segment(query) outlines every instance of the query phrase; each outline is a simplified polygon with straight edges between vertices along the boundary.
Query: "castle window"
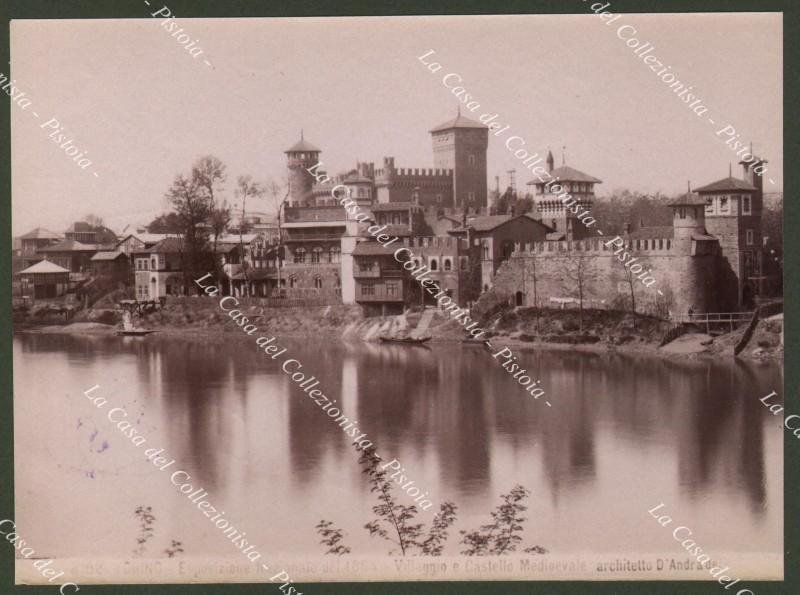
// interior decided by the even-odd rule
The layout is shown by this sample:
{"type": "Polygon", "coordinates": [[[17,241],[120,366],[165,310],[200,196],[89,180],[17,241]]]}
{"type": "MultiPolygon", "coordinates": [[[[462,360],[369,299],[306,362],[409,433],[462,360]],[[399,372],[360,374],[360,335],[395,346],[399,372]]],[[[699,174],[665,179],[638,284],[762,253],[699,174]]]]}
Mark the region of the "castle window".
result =
{"type": "Polygon", "coordinates": [[[670,250],[671,248],[671,241],[672,240],[668,239],[666,241],[666,246],[667,250],[670,250]]]}
{"type": "Polygon", "coordinates": [[[719,205],[719,209],[720,213],[728,213],[730,209],[729,208],[729,201],[728,196],[721,196],[720,199],[719,205]]]}
{"type": "Polygon", "coordinates": [[[442,194],[436,194],[436,201],[437,203],[441,203],[442,201],[442,194]]]}
{"type": "Polygon", "coordinates": [[[472,154],[471,153],[468,157],[468,163],[470,166],[474,166],[476,161],[475,158],[476,157],[472,154]]]}
{"type": "Polygon", "coordinates": [[[340,263],[340,248],[335,246],[329,249],[329,259],[330,263],[340,263]]]}
{"type": "Polygon", "coordinates": [[[475,193],[473,192],[468,192],[467,194],[467,198],[468,202],[474,202],[475,200],[475,193]]]}
{"type": "Polygon", "coordinates": [[[742,195],[741,199],[742,201],[742,215],[750,215],[752,211],[751,210],[751,197],[747,195],[742,195]]]}
{"type": "Polygon", "coordinates": [[[435,258],[431,258],[429,264],[431,272],[432,271],[437,271],[438,269],[438,263],[436,259],[435,258]]]}
{"type": "Polygon", "coordinates": [[[751,229],[747,229],[746,232],[746,244],[749,245],[753,245],[754,243],[754,231],[751,229]]]}
{"type": "Polygon", "coordinates": [[[322,289],[322,279],[318,274],[314,279],[314,287],[318,289],[322,289]]]}
{"type": "Polygon", "coordinates": [[[712,198],[710,197],[706,197],[706,199],[705,212],[708,214],[712,214],[714,210],[714,203],[712,198]]]}
{"type": "Polygon", "coordinates": [[[482,253],[484,261],[489,259],[489,245],[487,241],[484,241],[482,245],[482,253]]]}
{"type": "Polygon", "coordinates": [[[450,259],[444,259],[443,264],[443,270],[446,271],[451,271],[452,269],[452,264],[450,259]]]}
{"type": "Polygon", "coordinates": [[[314,263],[319,263],[321,262],[321,258],[322,248],[318,247],[316,247],[312,250],[311,255],[311,262],[314,263]]]}
{"type": "Polygon", "coordinates": [[[679,218],[681,219],[685,219],[686,217],[686,211],[685,207],[679,207],[679,218]]]}
{"type": "Polygon", "coordinates": [[[289,280],[289,287],[291,288],[295,288],[297,285],[297,277],[293,275],[292,275],[289,280]]]}
{"type": "Polygon", "coordinates": [[[294,264],[301,264],[305,262],[306,252],[305,248],[299,247],[294,252],[294,264]]]}

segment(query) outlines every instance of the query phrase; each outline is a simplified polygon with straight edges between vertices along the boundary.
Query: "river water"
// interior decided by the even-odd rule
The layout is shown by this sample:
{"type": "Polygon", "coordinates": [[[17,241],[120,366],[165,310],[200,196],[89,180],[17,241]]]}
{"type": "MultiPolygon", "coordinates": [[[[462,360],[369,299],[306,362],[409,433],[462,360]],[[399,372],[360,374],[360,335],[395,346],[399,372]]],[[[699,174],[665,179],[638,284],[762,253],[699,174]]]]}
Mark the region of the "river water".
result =
{"type": "MultiPolygon", "coordinates": [[[[519,351],[524,366],[542,380],[551,408],[532,398],[481,348],[458,344],[420,348],[311,340],[282,342],[307,371],[322,382],[319,387],[367,432],[384,459],[398,458],[415,484],[430,492],[434,507],[419,518],[428,522],[441,501],[452,500],[459,508],[456,529],[473,529],[486,522],[500,495],[519,483],[531,490],[523,545],[540,545],[555,553],[682,550],[646,512],[660,502],[710,550],[779,553],[782,549],[782,425],[757,399],[782,385],[782,365],[728,361],[676,362],[651,357],[562,351],[519,351]]],[[[186,555],[231,555],[232,545],[170,482],[170,471],[184,469],[218,509],[263,552],[323,554],[314,526],[324,518],[344,529],[354,554],[382,553],[391,549],[364,531],[374,501],[346,436],[278,367],[258,351],[252,338],[211,342],[173,338],[87,337],[31,334],[14,337],[17,525],[41,556],[130,557],[141,529],[133,511],[140,505],[153,507],[153,537],[145,543],[144,556],[160,557],[173,539],[182,542],[186,555]],[[147,443],[138,448],[105,417],[112,407],[123,407],[147,443]],[[154,446],[176,462],[163,472],[146,461],[142,452],[154,446]],[[82,393],[96,385],[109,404],[98,410],[82,393]]],[[[456,530],[444,553],[461,551],[456,530]]],[[[411,500],[398,492],[401,504],[411,500]]]]}

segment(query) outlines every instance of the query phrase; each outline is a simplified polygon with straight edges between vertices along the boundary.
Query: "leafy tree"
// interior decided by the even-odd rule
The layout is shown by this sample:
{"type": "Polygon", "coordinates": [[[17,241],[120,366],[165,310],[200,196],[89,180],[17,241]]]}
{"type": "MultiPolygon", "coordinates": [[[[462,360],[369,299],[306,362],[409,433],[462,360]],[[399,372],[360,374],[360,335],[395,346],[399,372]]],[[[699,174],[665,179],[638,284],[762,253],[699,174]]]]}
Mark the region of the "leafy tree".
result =
{"type": "Polygon", "coordinates": [[[183,237],[183,245],[181,255],[185,290],[188,294],[191,280],[198,273],[203,253],[207,250],[208,230],[206,226],[213,209],[213,204],[210,198],[199,186],[194,178],[178,174],[165,196],[174,209],[180,220],[183,237]]]}
{"type": "Polygon", "coordinates": [[[158,216],[145,227],[149,233],[166,234],[179,234],[184,232],[183,222],[179,214],[173,211],[158,216]]]}
{"type": "MultiPolygon", "coordinates": [[[[522,540],[521,535],[526,518],[520,515],[528,508],[521,502],[531,494],[527,489],[520,485],[515,485],[509,493],[501,496],[502,503],[491,514],[492,522],[481,526],[477,531],[461,531],[463,538],[461,543],[468,547],[461,553],[469,556],[498,555],[504,555],[514,552],[522,540]]],[[[533,546],[523,550],[527,553],[546,553],[545,549],[540,546],[533,546]]]]}
{"type": "Polygon", "coordinates": [[[333,524],[329,521],[321,520],[316,527],[317,530],[323,538],[320,543],[329,547],[325,554],[343,555],[350,553],[351,549],[341,543],[344,535],[343,531],[339,529],[331,528],[333,524]]]}

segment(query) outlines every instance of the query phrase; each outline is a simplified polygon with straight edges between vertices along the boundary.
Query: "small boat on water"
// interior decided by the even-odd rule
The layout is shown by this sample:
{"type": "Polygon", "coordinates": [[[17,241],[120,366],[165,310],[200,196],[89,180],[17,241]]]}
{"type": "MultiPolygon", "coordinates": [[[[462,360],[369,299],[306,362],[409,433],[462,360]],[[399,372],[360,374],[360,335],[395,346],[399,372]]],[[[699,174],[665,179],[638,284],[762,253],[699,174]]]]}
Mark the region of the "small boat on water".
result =
{"type": "Polygon", "coordinates": [[[155,330],[141,329],[123,329],[115,331],[117,335],[130,336],[143,336],[152,333],[156,332],[155,330]]]}
{"type": "Polygon", "coordinates": [[[116,335],[129,336],[144,336],[157,331],[153,330],[136,328],[133,325],[130,311],[125,311],[122,316],[123,320],[123,328],[116,331],[116,335]]]}
{"type": "Polygon", "coordinates": [[[381,342],[388,343],[394,343],[412,345],[422,345],[430,340],[432,338],[429,336],[419,338],[409,337],[397,337],[379,336],[381,342]]]}

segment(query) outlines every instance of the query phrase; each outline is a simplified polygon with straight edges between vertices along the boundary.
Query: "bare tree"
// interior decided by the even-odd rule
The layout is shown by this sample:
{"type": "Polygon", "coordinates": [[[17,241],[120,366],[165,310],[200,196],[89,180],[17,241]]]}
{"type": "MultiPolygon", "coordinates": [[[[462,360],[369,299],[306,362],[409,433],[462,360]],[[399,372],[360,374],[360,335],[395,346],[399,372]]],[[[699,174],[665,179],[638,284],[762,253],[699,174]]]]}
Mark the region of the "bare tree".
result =
{"type": "Polygon", "coordinates": [[[634,329],[636,324],[636,314],[635,289],[635,284],[636,278],[630,268],[623,266],[623,274],[629,288],[631,304],[631,312],[633,316],[634,329]]]}
{"type": "Polygon", "coordinates": [[[586,294],[599,278],[599,272],[592,258],[588,257],[586,253],[582,251],[573,249],[567,251],[561,259],[563,274],[566,280],[565,289],[572,292],[577,298],[579,303],[579,317],[580,331],[583,332],[583,304],[586,294]]]}
{"type": "Polygon", "coordinates": [[[191,177],[200,191],[204,193],[211,205],[211,210],[208,217],[208,221],[213,236],[212,251],[217,272],[219,274],[219,266],[217,256],[217,245],[219,237],[226,231],[231,219],[231,212],[224,199],[221,199],[221,195],[224,191],[224,184],[227,178],[226,167],[218,158],[212,155],[208,155],[200,158],[193,164],[191,177]]]}
{"type": "Polygon", "coordinates": [[[240,245],[242,262],[241,266],[244,275],[248,296],[249,294],[249,279],[247,269],[247,264],[244,260],[244,253],[245,251],[243,239],[243,235],[246,219],[246,202],[248,197],[257,198],[263,197],[265,190],[261,184],[252,180],[251,175],[244,175],[237,178],[236,196],[241,199],[242,205],[241,220],[239,226],[240,245]]]}
{"type": "Polygon", "coordinates": [[[284,193],[284,187],[279,183],[274,180],[269,180],[265,186],[265,193],[270,197],[272,204],[276,211],[276,215],[278,238],[276,259],[278,296],[281,296],[281,260],[283,256],[283,238],[281,224],[282,211],[291,189],[287,183],[284,193]]]}
{"type": "Polygon", "coordinates": [[[90,213],[83,218],[83,221],[94,227],[99,227],[104,226],[104,219],[94,214],[90,213]]]}

